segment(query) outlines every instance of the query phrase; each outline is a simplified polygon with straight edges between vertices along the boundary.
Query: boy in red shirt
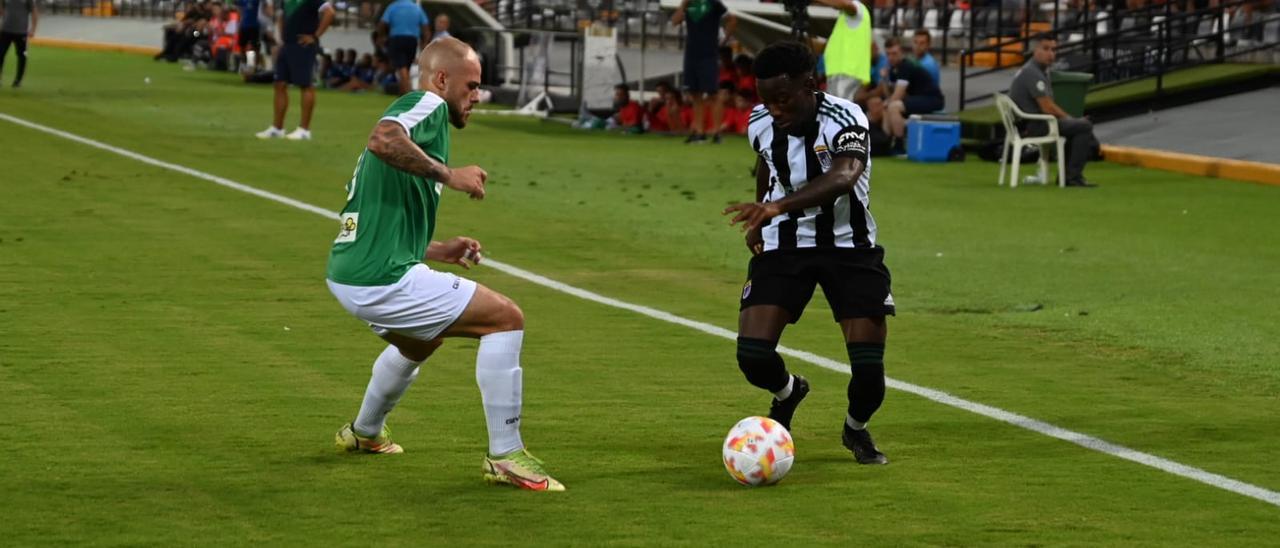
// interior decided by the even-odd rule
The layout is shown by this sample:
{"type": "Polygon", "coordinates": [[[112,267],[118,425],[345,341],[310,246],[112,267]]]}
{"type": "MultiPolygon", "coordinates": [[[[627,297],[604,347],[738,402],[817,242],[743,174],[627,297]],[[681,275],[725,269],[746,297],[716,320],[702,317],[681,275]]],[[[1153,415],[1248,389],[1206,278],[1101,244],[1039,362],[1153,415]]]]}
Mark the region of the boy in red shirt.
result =
{"type": "Polygon", "coordinates": [[[642,132],[645,111],[638,103],[630,98],[629,89],[625,84],[617,84],[615,89],[613,121],[623,130],[634,132],[642,132]]]}

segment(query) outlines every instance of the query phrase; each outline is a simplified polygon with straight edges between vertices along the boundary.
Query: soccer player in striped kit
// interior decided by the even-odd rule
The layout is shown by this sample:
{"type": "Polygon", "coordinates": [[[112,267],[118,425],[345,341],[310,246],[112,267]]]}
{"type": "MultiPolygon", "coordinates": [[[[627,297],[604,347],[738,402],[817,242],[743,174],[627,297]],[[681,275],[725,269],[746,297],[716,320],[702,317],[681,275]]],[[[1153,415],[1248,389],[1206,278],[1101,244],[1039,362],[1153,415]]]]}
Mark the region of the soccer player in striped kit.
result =
{"type": "Polygon", "coordinates": [[[790,374],[775,348],[786,325],[798,321],[816,286],[820,284],[844,335],[852,369],[842,441],[860,464],[887,464],[865,427],[885,398],[885,379],[883,357],[887,332],[886,317],[895,313],[883,248],[876,244],[877,227],[869,211],[870,158],[868,121],[857,104],[817,91],[813,73],[815,60],[808,48],[797,42],[779,42],[764,49],[756,59],[754,70],[762,103],[749,117],[748,139],[757,155],[757,201],[732,205],[723,211],[747,232],[746,243],[753,255],[741,299],[737,353],[738,364],[750,383],[775,395],[769,416],[790,429],[794,411],[811,389],[806,378],[790,374]]]}

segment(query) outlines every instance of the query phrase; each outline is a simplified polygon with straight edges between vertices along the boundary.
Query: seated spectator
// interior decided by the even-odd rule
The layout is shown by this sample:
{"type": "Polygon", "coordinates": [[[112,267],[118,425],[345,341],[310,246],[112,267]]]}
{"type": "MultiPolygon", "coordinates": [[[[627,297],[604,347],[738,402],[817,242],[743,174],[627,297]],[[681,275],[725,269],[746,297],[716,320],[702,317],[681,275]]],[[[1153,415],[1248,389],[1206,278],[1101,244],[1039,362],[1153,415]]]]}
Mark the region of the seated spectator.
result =
{"type": "Polygon", "coordinates": [[[928,30],[922,29],[917,29],[913,36],[913,54],[915,62],[922,68],[930,74],[936,84],[940,85],[940,70],[937,62],[930,52],[931,42],[931,36],[928,30]]]}
{"type": "Polygon", "coordinates": [[[892,37],[885,41],[885,51],[890,64],[888,81],[893,85],[893,91],[886,104],[885,123],[885,132],[895,139],[894,150],[896,154],[905,154],[906,121],[909,116],[915,114],[929,114],[943,109],[945,101],[937,82],[922,68],[905,57],[898,38],[892,37]]]}
{"type": "Polygon", "coordinates": [[[871,96],[866,101],[865,111],[870,127],[868,136],[871,147],[870,156],[887,156],[892,154],[892,140],[884,130],[885,104],[883,97],[877,96],[871,96]]]}
{"type": "Polygon", "coordinates": [[[334,63],[332,54],[327,53],[321,53],[319,68],[319,73],[321,76],[322,81],[326,80],[327,76],[330,72],[334,63]]]}
{"type": "MultiPolygon", "coordinates": [[[[1022,111],[1032,114],[1049,114],[1057,118],[1059,134],[1066,139],[1066,187],[1095,187],[1084,178],[1083,171],[1088,160],[1099,146],[1090,120],[1082,118],[1072,118],[1053,101],[1052,89],[1048,75],[1049,68],[1056,59],[1057,40],[1050,38],[1044,38],[1035,43],[1032,58],[1016,74],[1009,90],[1009,96],[1022,111]]],[[[1020,129],[1024,134],[1030,136],[1043,136],[1049,131],[1045,122],[1028,121],[1020,129]]]]}
{"type": "Polygon", "coordinates": [[[388,56],[384,55],[374,55],[375,70],[374,81],[374,87],[381,89],[387,94],[392,95],[401,95],[401,90],[397,72],[390,62],[388,56]]]}
{"type": "Polygon", "coordinates": [[[666,82],[659,82],[655,87],[655,94],[646,105],[646,124],[650,132],[664,133],[671,132],[667,109],[666,101],[667,95],[672,89],[670,84],[666,82]]]}
{"type": "Polygon", "coordinates": [[[718,75],[717,84],[722,84],[726,82],[736,82],[738,74],[734,60],[733,49],[728,46],[722,46],[718,48],[719,63],[718,61],[718,75]]]}
{"type": "Polygon", "coordinates": [[[613,110],[609,120],[609,126],[629,132],[643,132],[644,127],[645,109],[637,102],[631,99],[629,88],[624,84],[615,85],[615,93],[613,103],[613,110]]]}
{"type": "Polygon", "coordinates": [[[238,55],[238,47],[239,17],[235,8],[227,8],[220,11],[219,17],[210,23],[210,35],[212,66],[213,70],[230,70],[232,58],[238,55]]]}
{"type": "MultiPolygon", "coordinates": [[[[719,134],[720,128],[724,126],[724,118],[735,103],[734,97],[737,95],[737,87],[734,81],[730,80],[720,82],[718,92],[712,100],[712,109],[706,109],[712,111],[719,110],[720,126],[711,130],[719,134]]],[[[705,127],[712,127],[714,117],[713,113],[709,112],[705,127]]]]}
{"type": "Polygon", "coordinates": [[[373,55],[366,53],[361,56],[352,71],[350,79],[339,89],[353,92],[366,90],[374,86],[376,71],[373,60],[373,55]]]}
{"type": "Polygon", "coordinates": [[[871,49],[872,64],[869,77],[869,84],[861,86],[855,94],[855,102],[865,104],[868,98],[873,96],[883,98],[887,96],[887,87],[885,83],[888,78],[888,62],[887,57],[880,49],[877,43],[872,39],[871,49]]]}
{"type": "Polygon", "coordinates": [[[734,60],[734,64],[737,70],[738,78],[736,84],[737,91],[740,93],[747,93],[750,100],[754,105],[758,97],[756,87],[756,80],[753,69],[753,59],[750,55],[744,54],[739,54],[734,60]]]}
{"type": "MultiPolygon", "coordinates": [[[[678,120],[678,127],[675,119],[673,121],[673,130],[683,132],[695,127],[705,127],[704,125],[694,126],[693,123],[695,119],[694,103],[697,98],[691,91],[686,90],[683,94],[673,93],[673,95],[679,98],[678,105],[678,109],[674,114],[678,120]]],[[[704,111],[704,123],[705,121],[705,109],[699,109],[704,111]]]]}
{"type": "Polygon", "coordinates": [[[746,134],[750,116],[756,100],[746,91],[740,90],[733,95],[731,105],[725,109],[724,120],[721,129],[722,132],[742,135],[746,134]]]}
{"type": "Polygon", "coordinates": [[[332,89],[340,88],[350,80],[354,70],[354,66],[356,58],[356,53],[354,49],[349,49],[345,50],[338,50],[334,57],[333,62],[328,72],[324,76],[325,86],[332,89]]]}

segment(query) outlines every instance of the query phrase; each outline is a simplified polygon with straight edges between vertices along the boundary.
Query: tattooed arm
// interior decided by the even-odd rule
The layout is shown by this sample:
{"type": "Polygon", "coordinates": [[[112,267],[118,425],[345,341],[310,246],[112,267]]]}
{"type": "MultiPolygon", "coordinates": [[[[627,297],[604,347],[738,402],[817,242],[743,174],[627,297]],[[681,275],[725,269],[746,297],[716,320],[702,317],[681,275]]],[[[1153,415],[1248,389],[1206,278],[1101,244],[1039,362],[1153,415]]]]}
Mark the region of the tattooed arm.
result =
{"type": "Polygon", "coordinates": [[[475,199],[483,199],[485,192],[484,186],[488,174],[477,166],[468,166],[454,170],[429,156],[410,139],[403,126],[393,121],[385,120],[378,123],[370,136],[367,146],[368,150],[378,158],[392,167],[405,172],[440,182],[452,189],[465,192],[475,199]]]}

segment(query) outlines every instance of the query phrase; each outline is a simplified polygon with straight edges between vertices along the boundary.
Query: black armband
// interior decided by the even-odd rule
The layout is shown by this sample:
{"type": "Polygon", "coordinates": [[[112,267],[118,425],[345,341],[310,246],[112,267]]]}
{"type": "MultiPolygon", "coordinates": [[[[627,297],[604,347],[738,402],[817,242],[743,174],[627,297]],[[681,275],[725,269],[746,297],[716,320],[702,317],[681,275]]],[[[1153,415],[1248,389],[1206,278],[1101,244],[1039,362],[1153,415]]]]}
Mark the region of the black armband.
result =
{"type": "Polygon", "coordinates": [[[869,129],[855,125],[839,130],[833,139],[831,152],[833,157],[848,157],[866,163],[869,155],[869,129]]]}

